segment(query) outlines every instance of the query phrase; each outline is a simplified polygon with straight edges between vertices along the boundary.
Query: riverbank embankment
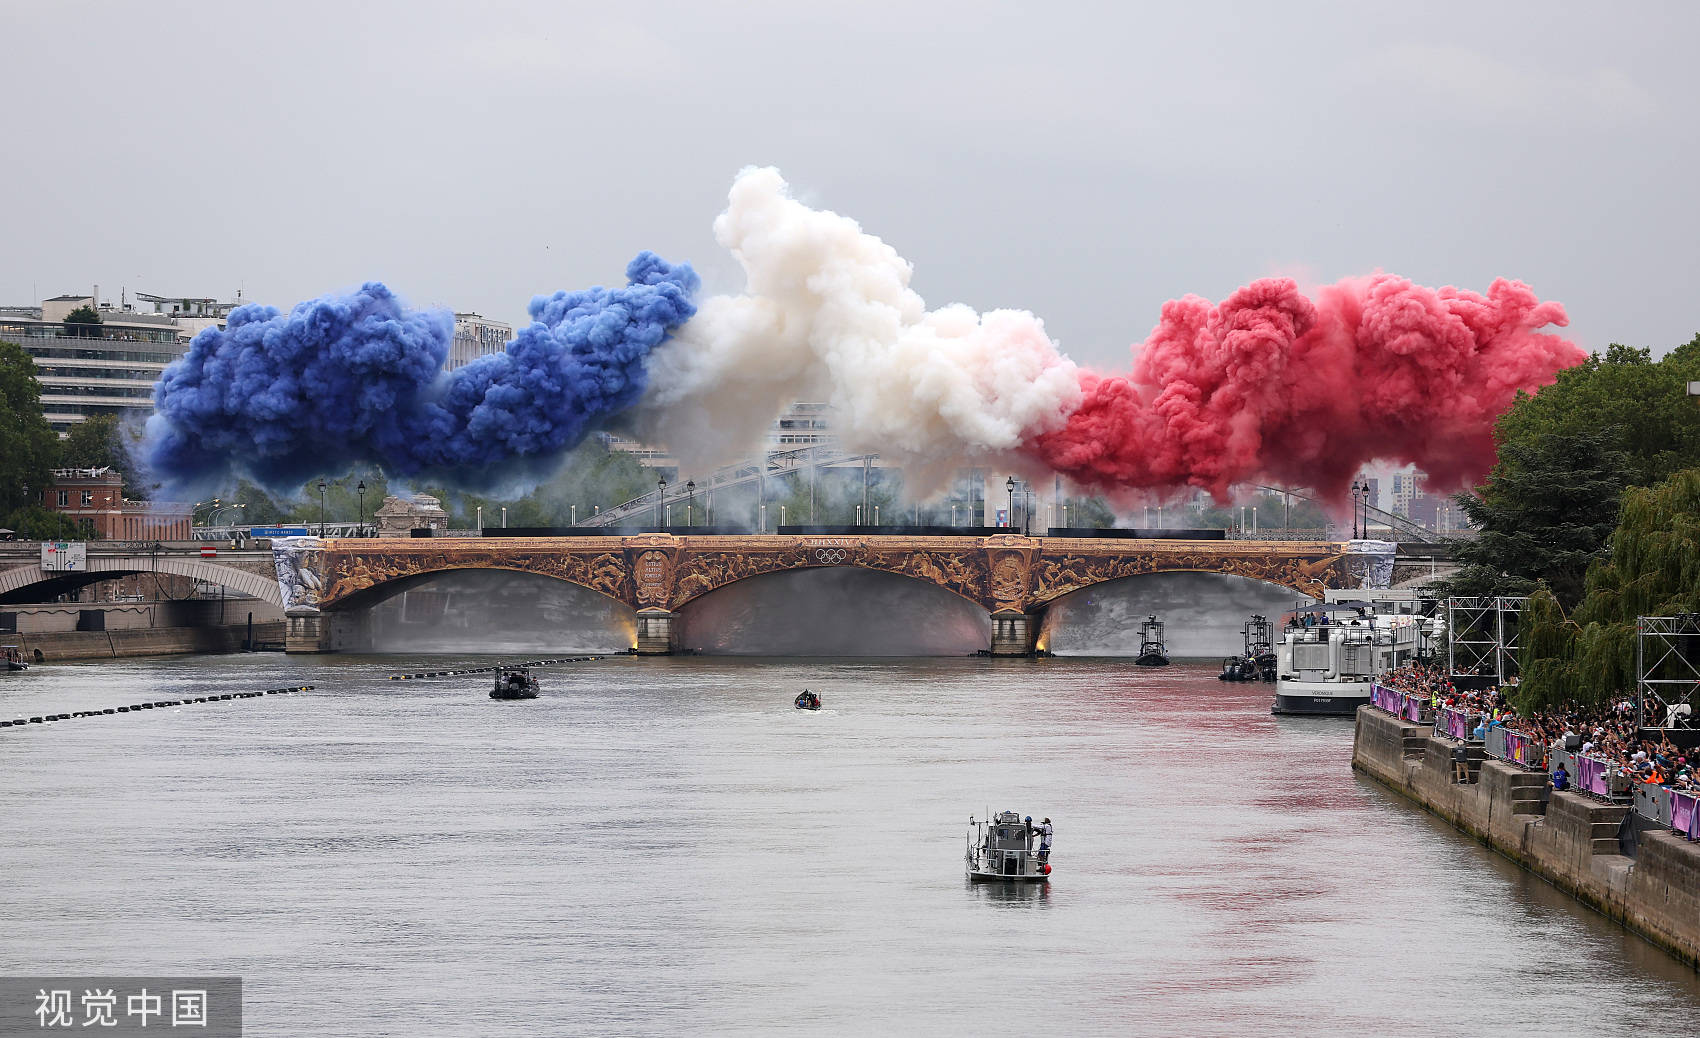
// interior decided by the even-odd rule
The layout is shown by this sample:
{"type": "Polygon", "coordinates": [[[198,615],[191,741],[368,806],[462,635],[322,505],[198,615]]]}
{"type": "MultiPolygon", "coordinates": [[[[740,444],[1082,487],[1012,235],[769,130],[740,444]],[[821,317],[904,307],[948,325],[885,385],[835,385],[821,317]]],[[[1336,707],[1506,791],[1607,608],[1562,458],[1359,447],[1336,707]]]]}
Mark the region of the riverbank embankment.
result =
{"type": "Polygon", "coordinates": [[[1358,709],[1352,759],[1354,768],[1406,797],[1693,966],[1700,967],[1700,846],[1672,832],[1642,832],[1634,858],[1621,853],[1618,833],[1628,808],[1573,791],[1554,792],[1545,798],[1546,774],[1482,758],[1479,748],[1467,753],[1461,768],[1453,752],[1464,744],[1435,736],[1431,727],[1406,721],[1370,706],[1358,709]]]}
{"type": "MultiPolygon", "coordinates": [[[[0,634],[0,641],[18,645],[26,661],[47,662],[109,658],[189,654],[217,654],[243,651],[247,646],[250,629],[246,623],[214,626],[142,628],[100,631],[0,634]]],[[[284,638],[284,621],[271,621],[252,624],[252,638],[257,645],[281,645],[284,638]]]]}

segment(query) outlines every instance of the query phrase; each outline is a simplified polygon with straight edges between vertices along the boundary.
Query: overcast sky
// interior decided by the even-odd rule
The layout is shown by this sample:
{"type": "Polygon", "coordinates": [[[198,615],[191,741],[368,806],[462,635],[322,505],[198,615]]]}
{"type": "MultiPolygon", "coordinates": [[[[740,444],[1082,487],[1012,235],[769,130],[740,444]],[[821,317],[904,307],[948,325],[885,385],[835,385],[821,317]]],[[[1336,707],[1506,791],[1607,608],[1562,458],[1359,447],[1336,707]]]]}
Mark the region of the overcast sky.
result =
{"type": "Polygon", "coordinates": [[[1217,299],[1251,278],[1282,272],[1312,283],[1379,269],[1478,290],[1504,274],[1569,307],[1574,339],[1595,350],[1614,340],[1665,350],[1700,331],[1695,303],[1700,74],[1693,56],[1700,8],[1691,3],[1585,4],[927,4],[442,2],[223,4],[0,0],[5,143],[0,304],[90,289],[245,298],[279,305],[378,278],[411,300],[519,321],[532,294],[615,281],[641,248],[695,264],[715,291],[740,287],[735,266],[713,241],[711,224],[741,166],[777,164],[804,200],[853,216],[915,263],[914,285],[930,303],[1033,309],[1077,361],[1122,366],[1167,299],[1190,292],[1217,299]]]}

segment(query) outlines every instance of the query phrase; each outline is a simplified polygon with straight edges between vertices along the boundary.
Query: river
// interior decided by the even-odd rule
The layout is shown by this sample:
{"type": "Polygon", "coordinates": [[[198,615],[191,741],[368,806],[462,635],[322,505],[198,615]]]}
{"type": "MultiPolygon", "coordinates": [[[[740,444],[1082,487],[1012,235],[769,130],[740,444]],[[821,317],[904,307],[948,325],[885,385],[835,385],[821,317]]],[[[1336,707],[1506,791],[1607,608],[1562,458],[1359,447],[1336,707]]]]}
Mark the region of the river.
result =
{"type": "Polygon", "coordinates": [[[523,704],[488,701],[484,676],[391,682],[390,673],[492,662],[475,657],[258,655],[50,665],[0,679],[0,717],[307,683],[311,692],[0,730],[6,781],[0,789],[0,956],[13,974],[241,974],[249,1035],[980,1033],[1215,1035],[1700,1034],[1700,979],[1671,958],[1351,771],[1349,720],[1271,718],[1268,687],[1218,683],[1213,664],[1143,671],[1122,660],[615,658],[543,669],[544,698],[523,704]],[[961,872],[965,822],[990,807],[1052,817],[1057,835],[1049,889],[1014,891],[968,885],[961,872]],[[827,709],[811,715],[788,706],[802,686],[821,691],[827,709]]]}

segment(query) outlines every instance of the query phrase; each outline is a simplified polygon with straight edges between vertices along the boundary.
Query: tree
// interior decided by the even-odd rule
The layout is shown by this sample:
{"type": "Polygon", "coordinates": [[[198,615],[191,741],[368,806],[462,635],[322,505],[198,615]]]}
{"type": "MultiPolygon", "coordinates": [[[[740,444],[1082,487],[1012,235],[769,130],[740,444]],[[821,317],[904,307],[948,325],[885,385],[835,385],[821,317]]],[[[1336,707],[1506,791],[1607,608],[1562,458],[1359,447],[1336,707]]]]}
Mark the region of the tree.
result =
{"type": "Polygon", "coordinates": [[[1631,691],[1636,680],[1635,639],[1638,616],[1700,612],[1700,469],[1688,469],[1655,487],[1630,489],[1624,496],[1620,521],[1611,537],[1610,552],[1588,571],[1585,597],[1568,618],[1554,596],[1542,590],[1532,596],[1524,615],[1519,708],[1526,710],[1572,702],[1599,702],[1631,691]]]}
{"type": "MultiPolygon", "coordinates": [[[[57,443],[55,435],[43,416],[34,360],[19,345],[0,341],[0,517],[29,505],[41,503],[41,493],[50,483],[50,473],[57,456],[57,443]]],[[[0,525],[19,530],[18,524],[0,518],[0,525]]]]}
{"type": "Polygon", "coordinates": [[[1608,539],[1617,523],[1619,503],[1630,478],[1629,461],[1610,432],[1558,433],[1506,443],[1501,447],[1499,462],[1477,493],[1460,495],[1458,501],[1480,533],[1474,540],[1460,542],[1457,551],[1462,573],[1439,587],[1446,594],[1517,594],[1543,582],[1563,607],[1571,607],[1582,598],[1588,566],[1605,555],[1608,539]]]}
{"type": "Polygon", "coordinates": [[[111,467],[123,472],[127,467],[127,459],[122,450],[116,414],[100,414],[90,416],[70,429],[65,439],[60,441],[59,466],[67,468],[92,468],[111,467]]]}
{"type": "Polygon", "coordinates": [[[1533,444],[1550,435],[1607,434],[1613,447],[1624,452],[1631,486],[1651,486],[1700,460],[1700,410],[1686,394],[1686,382],[1700,380],[1700,338],[1699,334],[1655,363],[1647,349],[1611,345],[1603,357],[1597,356],[1558,374],[1557,381],[1532,396],[1522,395],[1495,426],[1502,452],[1509,446],[1533,444]]]}
{"type": "Polygon", "coordinates": [[[91,338],[100,338],[99,326],[104,322],[97,311],[90,306],[81,306],[68,313],[64,320],[65,330],[70,337],[91,338]]]}

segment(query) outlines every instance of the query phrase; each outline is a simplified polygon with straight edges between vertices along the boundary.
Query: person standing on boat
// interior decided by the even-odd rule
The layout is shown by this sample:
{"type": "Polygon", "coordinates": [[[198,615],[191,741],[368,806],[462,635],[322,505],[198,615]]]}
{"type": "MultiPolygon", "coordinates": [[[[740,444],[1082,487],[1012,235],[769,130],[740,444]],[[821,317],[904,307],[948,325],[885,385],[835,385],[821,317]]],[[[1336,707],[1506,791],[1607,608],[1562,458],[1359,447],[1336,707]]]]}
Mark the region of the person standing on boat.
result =
{"type": "Polygon", "coordinates": [[[1041,863],[1046,861],[1050,852],[1053,835],[1053,827],[1050,819],[1046,817],[1034,830],[1040,835],[1040,845],[1038,853],[1038,858],[1041,863]]]}

